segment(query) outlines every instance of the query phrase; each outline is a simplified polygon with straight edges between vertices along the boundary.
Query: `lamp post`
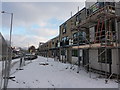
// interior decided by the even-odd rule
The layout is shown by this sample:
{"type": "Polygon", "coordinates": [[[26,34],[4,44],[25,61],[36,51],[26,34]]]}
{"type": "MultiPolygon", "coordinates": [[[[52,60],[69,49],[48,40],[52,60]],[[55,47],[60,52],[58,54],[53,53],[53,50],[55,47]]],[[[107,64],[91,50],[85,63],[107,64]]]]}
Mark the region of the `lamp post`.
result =
{"type": "Polygon", "coordinates": [[[10,50],[9,49],[9,54],[10,56],[8,61],[9,62],[5,64],[8,64],[4,66],[6,66],[5,69],[6,73],[5,71],[4,83],[3,88],[6,89],[7,88],[8,80],[10,77],[9,78],[10,72],[10,66],[12,59],[12,52],[11,47],[12,33],[12,29],[13,17],[13,13],[9,13],[9,12],[2,11],[1,13],[6,14],[10,14],[11,16],[10,29],[10,35],[9,42],[9,46],[8,46],[10,50]]]}
{"type": "Polygon", "coordinates": [[[11,39],[12,33],[12,29],[13,17],[13,13],[10,13],[3,11],[0,13],[10,14],[11,15],[11,19],[10,28],[10,48],[11,46],[11,39]]]}

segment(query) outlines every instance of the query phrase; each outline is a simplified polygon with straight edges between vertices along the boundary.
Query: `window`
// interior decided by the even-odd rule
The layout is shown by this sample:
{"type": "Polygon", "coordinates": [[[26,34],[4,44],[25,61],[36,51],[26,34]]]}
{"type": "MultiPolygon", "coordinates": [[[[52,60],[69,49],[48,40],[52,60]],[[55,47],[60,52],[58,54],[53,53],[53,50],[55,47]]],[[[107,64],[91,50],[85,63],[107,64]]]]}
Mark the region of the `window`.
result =
{"type": "Polygon", "coordinates": [[[65,55],[65,50],[62,50],[61,53],[61,55],[65,55]]]}
{"type": "Polygon", "coordinates": [[[81,21],[80,14],[79,13],[76,17],[76,27],[81,21]]]}
{"type": "Polygon", "coordinates": [[[63,37],[62,40],[62,46],[67,45],[69,45],[69,37],[67,36],[65,37],[63,37]]]}
{"type": "Polygon", "coordinates": [[[73,44],[77,44],[78,42],[78,35],[79,37],[79,43],[83,44],[84,42],[85,44],[86,38],[86,33],[82,31],[83,32],[77,32],[73,34],[73,44]]]}
{"type": "Polygon", "coordinates": [[[77,36],[78,33],[77,32],[73,34],[73,44],[77,44],[78,38],[77,39],[78,34],[77,36]]]}
{"type": "Polygon", "coordinates": [[[77,57],[78,57],[78,50],[72,50],[72,56],[77,57]]]}
{"type": "Polygon", "coordinates": [[[69,37],[67,35],[65,43],[67,45],[69,45],[69,37]]]}
{"type": "Polygon", "coordinates": [[[51,43],[54,44],[54,41],[51,43]]]}
{"type": "Polygon", "coordinates": [[[85,41],[86,39],[86,33],[82,31],[83,32],[79,32],[78,34],[79,38],[79,40],[81,43],[85,41]]]}
{"type": "Polygon", "coordinates": [[[62,37],[62,41],[64,41],[64,37],[62,37]]]}
{"type": "Polygon", "coordinates": [[[77,33],[74,33],[73,36],[73,38],[76,38],[77,37],[77,33]]]}
{"type": "Polygon", "coordinates": [[[63,34],[66,33],[66,26],[67,28],[66,23],[63,24],[63,28],[62,32],[63,34]]]}
{"type": "Polygon", "coordinates": [[[105,49],[102,48],[101,49],[98,49],[98,62],[100,62],[100,63],[106,63],[107,62],[107,63],[112,63],[112,54],[111,54],[111,49],[107,49],[107,51],[105,51],[105,49]],[[105,54],[107,54],[105,55],[105,54]],[[106,56],[108,56],[106,57],[106,56]],[[107,58],[105,59],[105,58],[107,58]],[[107,61],[106,60],[107,59],[107,61]]]}
{"type": "Polygon", "coordinates": [[[64,27],[63,32],[64,33],[66,33],[66,29],[64,27]]]}
{"type": "Polygon", "coordinates": [[[58,39],[55,44],[55,47],[58,47],[58,39]]]}
{"type": "Polygon", "coordinates": [[[79,32],[78,35],[78,36],[82,38],[86,38],[86,33],[82,31],[83,32],[79,32]]]}

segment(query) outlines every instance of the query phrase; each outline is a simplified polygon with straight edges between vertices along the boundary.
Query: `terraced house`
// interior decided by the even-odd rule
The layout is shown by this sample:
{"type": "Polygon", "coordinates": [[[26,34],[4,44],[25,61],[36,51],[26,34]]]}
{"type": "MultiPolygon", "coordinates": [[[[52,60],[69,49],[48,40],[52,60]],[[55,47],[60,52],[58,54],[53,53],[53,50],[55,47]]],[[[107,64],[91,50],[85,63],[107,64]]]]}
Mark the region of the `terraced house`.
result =
{"type": "Polygon", "coordinates": [[[59,47],[58,49],[59,45],[59,38],[57,35],[56,37],[50,40],[45,43],[39,44],[39,54],[42,56],[47,57],[48,56],[53,58],[56,57],[56,58],[59,57],[59,47]]]}
{"type": "MultiPolygon", "coordinates": [[[[49,51],[46,52],[52,52],[51,56],[52,54],[52,57],[54,52],[54,57],[58,57],[59,59],[59,61],[65,62],[69,62],[69,63],[78,65],[79,67],[81,66],[85,68],[86,70],[91,71],[95,71],[99,73],[110,77],[113,76],[117,76],[117,78],[120,74],[120,2],[96,2],[91,4],[90,2],[86,2],[86,7],[81,10],[62,24],[59,29],[59,37],[58,35],[56,40],[56,38],[50,40],[51,43],[54,47],[45,48],[49,51]]],[[[39,47],[40,49],[42,46],[46,46],[46,44],[43,44],[43,45],[39,47]]],[[[41,49],[39,50],[42,51],[41,49]]]]}
{"type": "Polygon", "coordinates": [[[81,35],[84,34],[85,36],[85,32],[81,32],[84,30],[82,29],[77,30],[79,29],[75,27],[79,27],[80,21],[81,23],[84,19],[85,21],[86,15],[86,8],[83,8],[82,10],[77,13],[65,22],[60,26],[60,37],[59,35],[60,39],[59,37],[60,43],[60,50],[61,54],[60,59],[61,60],[64,62],[69,61],[67,62],[73,63],[77,62],[75,61],[78,60],[78,49],[72,49],[73,46],[78,46],[78,44],[84,44],[85,42],[85,41],[81,35]],[[78,37],[79,35],[79,39],[78,37]]]}

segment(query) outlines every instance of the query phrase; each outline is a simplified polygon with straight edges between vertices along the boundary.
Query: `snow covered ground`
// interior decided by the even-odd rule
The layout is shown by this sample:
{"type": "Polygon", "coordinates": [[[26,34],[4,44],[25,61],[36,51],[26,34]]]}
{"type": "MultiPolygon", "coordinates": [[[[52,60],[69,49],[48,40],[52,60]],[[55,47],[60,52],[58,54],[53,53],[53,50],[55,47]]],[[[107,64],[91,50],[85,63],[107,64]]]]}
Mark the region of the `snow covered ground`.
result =
{"type": "Polygon", "coordinates": [[[99,75],[91,73],[91,77],[90,79],[90,74],[85,71],[86,70],[81,69],[80,72],[81,73],[75,73],[77,72],[77,68],[75,65],[74,69],[70,69],[71,65],[55,61],[52,59],[50,58],[49,57],[47,62],[47,58],[41,57],[39,55],[38,59],[31,61],[33,62],[27,61],[25,62],[25,66],[22,67],[23,70],[16,70],[19,66],[19,62],[16,61],[16,62],[12,68],[11,72],[11,76],[15,76],[15,78],[11,80],[9,80],[8,87],[9,88],[118,88],[118,84],[114,81],[116,80],[109,80],[107,84],[105,84],[105,79],[103,78],[97,78],[99,75]]]}
{"type": "MultiPolygon", "coordinates": [[[[5,70],[3,68],[5,68],[5,67],[6,66],[2,64],[5,63],[4,64],[6,63],[4,62],[0,61],[0,89],[2,87],[4,79],[3,81],[2,72],[3,71],[5,70]],[[4,66],[4,67],[2,67],[2,65],[4,66]]],[[[20,59],[15,59],[11,61],[13,62],[11,64],[12,72],[15,70],[13,69],[16,68],[15,65],[19,66],[17,64],[19,63],[20,59]]]]}

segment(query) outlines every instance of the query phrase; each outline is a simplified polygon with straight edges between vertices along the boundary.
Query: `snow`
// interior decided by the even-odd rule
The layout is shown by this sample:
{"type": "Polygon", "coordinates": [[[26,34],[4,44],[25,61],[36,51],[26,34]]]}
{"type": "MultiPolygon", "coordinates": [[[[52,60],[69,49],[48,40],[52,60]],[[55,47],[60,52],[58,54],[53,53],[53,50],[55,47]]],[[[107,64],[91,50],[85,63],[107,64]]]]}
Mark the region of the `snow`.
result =
{"type": "MultiPolygon", "coordinates": [[[[0,61],[0,88],[1,86],[2,81],[3,83],[2,73],[2,69],[4,72],[4,69],[2,67],[3,62],[5,65],[5,60],[4,62],[0,61]]],[[[11,66],[12,70],[13,73],[15,67],[13,66],[17,65],[18,67],[17,63],[21,60],[19,59],[16,59],[12,60],[11,66]]]]}
{"type": "Polygon", "coordinates": [[[100,75],[92,73],[91,74],[91,79],[90,77],[90,73],[87,73],[82,67],[79,73],[75,73],[77,72],[77,66],[74,66],[74,69],[70,69],[71,65],[67,63],[67,64],[56,61],[55,62],[52,58],[48,58],[48,61],[47,58],[41,57],[40,56],[35,60],[31,61],[27,61],[25,62],[25,66],[22,67],[23,70],[17,70],[15,69],[19,68],[19,63],[17,60],[16,62],[12,68],[11,72],[11,76],[15,76],[15,78],[11,80],[9,80],[8,87],[9,88],[118,88],[118,84],[116,83],[114,79],[109,80],[107,84],[105,84],[105,78],[96,78],[100,75]]]}

